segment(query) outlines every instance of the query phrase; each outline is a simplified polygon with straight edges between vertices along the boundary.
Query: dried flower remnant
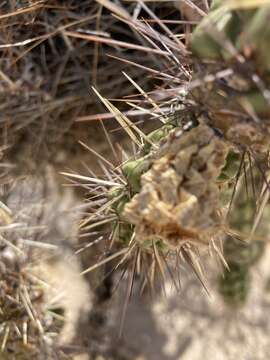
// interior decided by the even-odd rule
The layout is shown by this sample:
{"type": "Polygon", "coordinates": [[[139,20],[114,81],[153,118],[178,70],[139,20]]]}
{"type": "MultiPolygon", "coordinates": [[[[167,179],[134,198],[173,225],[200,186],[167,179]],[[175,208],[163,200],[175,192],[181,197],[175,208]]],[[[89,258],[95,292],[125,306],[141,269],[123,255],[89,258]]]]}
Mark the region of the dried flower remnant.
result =
{"type": "Polygon", "coordinates": [[[136,240],[142,243],[146,240],[160,239],[171,248],[176,248],[187,242],[198,244],[208,244],[212,238],[220,233],[221,229],[222,219],[219,213],[220,208],[219,197],[219,189],[216,181],[225,162],[229,147],[223,140],[216,136],[213,130],[205,125],[200,125],[183,134],[179,129],[171,132],[166,141],[157,152],[153,154],[151,167],[141,178],[141,190],[124,206],[123,217],[135,227],[136,240]]]}

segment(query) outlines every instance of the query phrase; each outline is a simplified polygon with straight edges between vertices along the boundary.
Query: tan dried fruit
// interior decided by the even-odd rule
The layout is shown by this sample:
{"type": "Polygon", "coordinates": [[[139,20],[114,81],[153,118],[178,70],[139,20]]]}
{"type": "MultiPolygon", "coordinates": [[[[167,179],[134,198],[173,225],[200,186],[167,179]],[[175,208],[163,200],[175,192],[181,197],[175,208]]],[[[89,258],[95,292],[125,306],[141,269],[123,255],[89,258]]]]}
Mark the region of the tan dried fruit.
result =
{"type": "Polygon", "coordinates": [[[225,162],[229,147],[221,138],[217,137],[212,129],[205,125],[200,125],[188,132],[182,133],[176,130],[171,133],[161,148],[153,155],[151,167],[141,178],[141,191],[133,197],[124,209],[124,216],[127,221],[135,225],[136,240],[140,242],[151,239],[161,239],[170,247],[175,248],[186,242],[192,242],[204,244],[208,244],[210,240],[221,231],[221,219],[219,215],[219,191],[216,181],[225,162]]]}

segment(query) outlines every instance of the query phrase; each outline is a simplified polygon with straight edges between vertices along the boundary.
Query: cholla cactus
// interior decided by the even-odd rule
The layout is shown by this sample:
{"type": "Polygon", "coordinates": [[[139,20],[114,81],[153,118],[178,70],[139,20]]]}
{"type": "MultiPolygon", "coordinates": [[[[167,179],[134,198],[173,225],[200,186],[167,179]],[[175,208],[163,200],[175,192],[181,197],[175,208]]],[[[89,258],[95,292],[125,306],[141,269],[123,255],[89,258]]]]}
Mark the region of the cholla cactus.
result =
{"type": "MultiPolygon", "coordinates": [[[[150,266],[156,261],[161,274],[168,255],[173,252],[186,258],[188,253],[190,263],[194,265],[194,255],[201,249],[214,243],[216,239],[227,239],[227,233],[232,236],[234,224],[228,220],[226,214],[228,210],[237,214],[239,208],[232,206],[236,190],[239,186],[239,179],[245,179],[248,171],[254,188],[254,171],[258,171],[264,183],[267,176],[270,136],[268,122],[269,112],[269,95],[267,89],[269,82],[269,60],[266,47],[261,45],[269,36],[267,18],[269,11],[269,6],[258,6],[252,3],[250,7],[245,2],[229,1],[231,2],[214,1],[209,13],[202,21],[192,34],[190,44],[193,55],[193,81],[185,87],[186,93],[184,97],[179,96],[179,92],[170,87],[168,93],[174,94],[175,98],[169,100],[167,95],[160,95],[161,99],[166,99],[168,104],[173,104],[180,99],[181,104],[180,111],[174,111],[172,116],[180,116],[180,122],[176,123],[171,120],[169,112],[163,111],[163,103],[157,105],[150,98],[150,103],[163,117],[163,124],[156,130],[147,136],[135,129],[134,125],[111,104],[99,95],[104,104],[115,116],[137,144],[136,136],[131,134],[133,129],[145,142],[134,158],[125,162],[106,180],[100,180],[95,183],[103,185],[106,195],[101,207],[88,221],[93,222],[87,229],[112,221],[113,227],[111,239],[113,243],[118,245],[117,253],[99,263],[102,264],[117,256],[123,256],[116,267],[134,257],[133,269],[142,269],[147,261],[142,261],[144,254],[151,257],[150,266]],[[238,159],[237,171],[233,174],[225,173],[230,166],[232,152],[238,159]],[[256,41],[261,33],[263,40],[258,46],[256,41]],[[262,35],[263,23],[267,30],[262,35]],[[125,248],[119,251],[119,246],[125,248]]],[[[183,77],[187,73],[185,66],[191,64],[179,42],[174,45],[163,36],[161,43],[171,47],[173,53],[179,44],[180,61],[174,53],[175,62],[182,63],[184,56],[183,77]]],[[[110,1],[104,1],[105,5],[133,23],[126,13],[111,5],[110,1]]],[[[226,263],[217,247],[213,245],[223,262],[226,263]]],[[[140,87],[135,84],[136,88],[149,100],[140,87]]],[[[146,5],[140,5],[150,14],[146,5]]],[[[238,233],[242,240],[248,235],[242,233],[242,238],[238,233]]],[[[255,209],[256,205],[254,200],[251,206],[255,209]]],[[[86,271],[97,267],[97,263],[86,271]]],[[[257,192],[264,191],[257,186],[257,192]]],[[[229,265],[233,265],[233,261],[228,260],[229,265]]],[[[147,31],[141,26],[140,31],[147,31]]],[[[254,217],[248,220],[254,222],[254,217]]]]}
{"type": "MultiPolygon", "coordinates": [[[[256,191],[262,196],[264,204],[263,206],[257,202],[258,206],[256,208],[256,199],[252,189],[252,184],[246,173],[240,180],[236,192],[233,206],[228,217],[228,222],[233,230],[231,236],[228,237],[224,243],[224,255],[229,267],[220,278],[219,287],[221,293],[226,303],[234,307],[242,306],[248,296],[251,285],[251,269],[255,263],[259,260],[263,252],[265,245],[264,239],[268,237],[269,229],[268,219],[269,215],[269,205],[267,201],[268,191],[265,192],[265,184],[260,173],[255,169],[254,173],[253,186],[256,182],[256,191]]],[[[238,166],[239,167],[240,160],[238,157],[238,166]]],[[[245,163],[245,158],[242,162],[245,163]]],[[[246,163],[244,166],[248,166],[246,163]]]]}
{"type": "MultiPolygon", "coordinates": [[[[120,250],[99,264],[104,264],[108,259],[123,255],[117,267],[122,263],[129,260],[145,273],[146,277],[148,272],[146,257],[150,257],[150,262],[157,262],[159,270],[162,274],[168,258],[175,254],[175,260],[180,256],[188,261],[202,282],[203,278],[198,256],[198,252],[206,250],[210,247],[222,258],[221,253],[218,249],[217,243],[224,237],[223,208],[220,196],[220,185],[218,179],[225,164],[228,153],[231,146],[212,129],[204,123],[204,119],[199,117],[195,126],[190,122],[183,126],[170,121],[146,137],[146,142],[135,159],[131,159],[123,163],[114,174],[116,180],[122,179],[118,185],[109,181],[96,179],[97,183],[101,182],[110,187],[105,193],[107,201],[97,213],[84,222],[86,231],[108,222],[112,222],[112,233],[111,238],[120,250]],[[100,216],[109,220],[100,220],[100,216]]],[[[96,264],[85,271],[85,273],[100,265],[96,264]]]]}
{"type": "Polygon", "coordinates": [[[256,199],[255,191],[262,194],[266,191],[260,188],[261,178],[268,183],[268,154],[270,141],[268,120],[270,113],[270,105],[268,92],[270,63],[269,52],[266,45],[269,41],[270,30],[269,25],[269,4],[259,5],[255,2],[226,1],[214,1],[209,14],[203,20],[192,35],[191,48],[198,61],[203,74],[209,71],[224,73],[221,80],[217,78],[207,86],[207,98],[202,94],[206,92],[203,86],[196,88],[192,95],[202,98],[211,113],[211,124],[222,131],[223,136],[235,144],[243,153],[241,165],[239,160],[239,170],[238,177],[243,179],[238,186],[238,194],[231,214],[230,225],[242,233],[249,240],[248,244],[235,238],[228,238],[224,245],[224,254],[230,269],[225,271],[224,277],[220,281],[220,290],[226,302],[235,305],[241,305],[247,298],[250,280],[250,268],[262,253],[263,243],[255,239],[267,237],[268,229],[265,221],[260,221],[260,232],[256,231],[258,226],[258,220],[263,212],[268,213],[267,195],[260,195],[266,200],[262,206],[256,199]],[[255,174],[251,174],[252,184],[248,184],[246,169],[251,168],[255,174]],[[254,197],[245,194],[249,186],[254,197]],[[249,163],[246,165],[245,155],[249,156],[249,163]]]}
{"type": "Polygon", "coordinates": [[[192,36],[191,47],[193,53],[197,59],[197,76],[201,77],[209,71],[217,74],[215,80],[210,82],[206,85],[203,83],[194,90],[193,95],[199,102],[203,102],[212,115],[211,120],[212,125],[220,129],[225,136],[232,141],[242,146],[255,147],[259,146],[259,152],[268,150],[269,142],[269,128],[267,122],[270,112],[268,88],[269,84],[269,52],[266,45],[269,41],[270,30],[268,21],[269,15],[269,5],[256,6],[256,2],[247,3],[239,1],[214,1],[210,12],[195,30],[192,36]]]}

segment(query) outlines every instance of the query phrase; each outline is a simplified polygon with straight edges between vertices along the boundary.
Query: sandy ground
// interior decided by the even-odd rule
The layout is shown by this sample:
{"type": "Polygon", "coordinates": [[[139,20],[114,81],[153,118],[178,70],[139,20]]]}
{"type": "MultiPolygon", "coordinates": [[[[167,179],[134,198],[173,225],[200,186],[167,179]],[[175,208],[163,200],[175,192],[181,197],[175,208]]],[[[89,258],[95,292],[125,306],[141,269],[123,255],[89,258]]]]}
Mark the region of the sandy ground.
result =
{"type": "MultiPolygon", "coordinates": [[[[270,339],[269,335],[270,325],[269,309],[270,305],[270,294],[267,289],[268,278],[270,273],[270,249],[268,249],[259,265],[253,270],[252,289],[246,305],[238,310],[225,307],[215,288],[213,280],[209,280],[211,292],[210,297],[206,294],[192,274],[183,271],[182,278],[182,290],[177,293],[169,281],[166,285],[166,297],[157,295],[156,299],[151,302],[147,298],[139,296],[135,291],[128,308],[121,342],[117,339],[124,296],[124,285],[106,307],[110,309],[107,313],[108,320],[102,334],[105,338],[110,337],[114,348],[118,349],[119,353],[124,354],[123,359],[142,360],[199,360],[203,359],[226,360],[265,360],[269,358],[270,350],[270,339]]],[[[112,358],[120,360],[120,355],[117,356],[112,358]]],[[[102,345],[103,338],[99,338],[102,345]]]]}
{"type": "MultiPolygon", "coordinates": [[[[131,301],[124,330],[124,337],[126,344],[133,348],[140,349],[144,359],[151,360],[199,360],[203,359],[226,360],[264,360],[269,359],[270,351],[270,338],[269,334],[270,326],[269,308],[270,304],[270,294],[267,289],[268,280],[270,273],[270,249],[267,248],[265,255],[253,272],[252,289],[247,302],[243,308],[236,310],[231,309],[225,306],[215,289],[214,278],[209,280],[211,293],[209,298],[193,275],[183,272],[182,281],[182,289],[178,294],[172,287],[170,283],[165,284],[167,296],[158,297],[151,305],[136,295],[131,301]]],[[[209,267],[213,269],[213,264],[209,267]]]]}

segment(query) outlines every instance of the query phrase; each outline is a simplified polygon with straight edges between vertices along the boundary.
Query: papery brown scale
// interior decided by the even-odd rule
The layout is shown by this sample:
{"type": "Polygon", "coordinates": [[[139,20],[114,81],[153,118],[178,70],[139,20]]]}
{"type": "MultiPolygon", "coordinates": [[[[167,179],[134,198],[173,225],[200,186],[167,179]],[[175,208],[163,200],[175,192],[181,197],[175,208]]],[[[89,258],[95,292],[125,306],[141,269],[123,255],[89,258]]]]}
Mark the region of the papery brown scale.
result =
{"type": "Polygon", "coordinates": [[[219,189],[216,181],[225,162],[229,147],[225,141],[217,137],[212,129],[206,125],[202,124],[177,138],[172,131],[163,147],[153,155],[150,168],[141,178],[142,187],[140,192],[134,196],[124,209],[124,216],[126,220],[135,225],[136,240],[141,243],[145,240],[160,239],[170,247],[174,248],[186,242],[191,242],[200,245],[209,243],[211,239],[219,234],[221,230],[222,219],[219,215],[221,206],[219,202],[219,189]]]}

